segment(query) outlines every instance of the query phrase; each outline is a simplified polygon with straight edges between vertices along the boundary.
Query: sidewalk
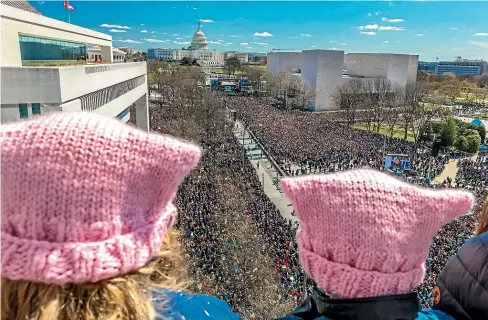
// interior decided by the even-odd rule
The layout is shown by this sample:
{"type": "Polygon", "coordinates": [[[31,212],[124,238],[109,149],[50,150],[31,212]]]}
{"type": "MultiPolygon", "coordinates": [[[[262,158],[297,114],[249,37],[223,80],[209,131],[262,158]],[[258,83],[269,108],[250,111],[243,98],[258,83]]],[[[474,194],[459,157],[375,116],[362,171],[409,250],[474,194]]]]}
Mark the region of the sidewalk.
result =
{"type": "Polygon", "coordinates": [[[454,183],[455,181],[456,176],[458,169],[458,168],[457,164],[459,160],[457,159],[453,160],[451,159],[445,166],[445,167],[442,173],[436,177],[433,181],[435,183],[441,183],[445,181],[447,177],[451,178],[454,183]]]}
{"type": "Polygon", "coordinates": [[[243,125],[238,121],[236,121],[236,128],[234,129],[234,133],[239,143],[243,144],[245,148],[250,148],[251,150],[247,152],[247,156],[253,166],[256,170],[256,173],[263,187],[264,192],[275,205],[283,217],[294,222],[299,220],[292,214],[293,209],[291,203],[284,195],[279,188],[273,184],[273,179],[275,179],[279,176],[278,173],[269,160],[261,151],[259,147],[251,137],[247,131],[243,132],[244,130],[243,125]]]}

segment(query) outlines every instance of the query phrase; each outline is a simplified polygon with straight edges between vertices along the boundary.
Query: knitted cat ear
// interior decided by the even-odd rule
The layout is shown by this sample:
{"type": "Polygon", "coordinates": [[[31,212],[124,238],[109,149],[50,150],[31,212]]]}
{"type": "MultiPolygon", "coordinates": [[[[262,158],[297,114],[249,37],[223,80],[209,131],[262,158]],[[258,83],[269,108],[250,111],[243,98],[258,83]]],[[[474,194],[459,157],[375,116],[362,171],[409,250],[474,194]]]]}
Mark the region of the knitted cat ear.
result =
{"type": "Polygon", "coordinates": [[[443,217],[440,217],[444,224],[458,217],[471,210],[475,202],[474,197],[471,193],[465,191],[453,190],[438,190],[432,191],[434,194],[435,203],[443,208],[437,212],[443,217]]]}
{"type": "Polygon", "coordinates": [[[281,187],[285,195],[291,202],[297,216],[302,222],[307,222],[310,216],[320,215],[320,212],[315,210],[322,207],[319,205],[310,205],[314,202],[321,202],[325,201],[316,193],[320,187],[318,185],[322,183],[317,178],[321,176],[308,175],[308,176],[290,178],[292,177],[285,178],[280,181],[281,187]],[[301,209],[305,207],[309,208],[306,211],[301,209]]]}

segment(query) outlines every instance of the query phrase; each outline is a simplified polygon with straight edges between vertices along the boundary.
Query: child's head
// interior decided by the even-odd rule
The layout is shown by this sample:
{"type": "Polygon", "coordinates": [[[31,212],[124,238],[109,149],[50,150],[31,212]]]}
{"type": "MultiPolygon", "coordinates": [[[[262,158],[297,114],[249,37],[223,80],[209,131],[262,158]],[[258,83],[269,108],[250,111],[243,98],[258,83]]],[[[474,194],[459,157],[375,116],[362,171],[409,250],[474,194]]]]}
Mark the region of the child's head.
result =
{"type": "Polygon", "coordinates": [[[0,130],[2,191],[2,317],[11,318],[38,317],[42,319],[111,319],[118,316],[145,319],[151,319],[150,297],[152,288],[160,285],[173,287],[179,284],[181,259],[175,237],[170,231],[176,217],[176,209],[171,202],[183,178],[197,163],[201,153],[199,147],[170,137],[146,133],[115,120],[91,113],[58,113],[27,121],[22,121],[2,126],[0,130]]]}
{"type": "Polygon", "coordinates": [[[468,211],[472,207],[473,196],[466,192],[451,190],[436,191],[413,186],[381,172],[370,170],[355,170],[336,174],[283,179],[281,184],[285,194],[290,198],[300,221],[300,228],[297,234],[301,264],[322,289],[343,298],[353,298],[400,294],[408,293],[423,280],[425,273],[425,264],[430,244],[437,230],[445,223],[468,211]]]}

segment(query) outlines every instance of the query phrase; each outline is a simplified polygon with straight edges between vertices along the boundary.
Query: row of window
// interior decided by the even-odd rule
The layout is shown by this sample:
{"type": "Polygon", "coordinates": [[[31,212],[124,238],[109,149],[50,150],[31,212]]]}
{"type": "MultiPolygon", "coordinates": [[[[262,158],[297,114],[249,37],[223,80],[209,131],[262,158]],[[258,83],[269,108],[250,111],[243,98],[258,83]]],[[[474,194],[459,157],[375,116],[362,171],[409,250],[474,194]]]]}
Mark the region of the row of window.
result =
{"type": "Polygon", "coordinates": [[[61,41],[35,37],[19,35],[19,39],[21,54],[21,59],[25,61],[51,61],[74,60],[80,59],[86,56],[86,45],[82,43],[78,43],[65,41],[61,41]]]}
{"type": "MultiPolygon", "coordinates": [[[[19,110],[20,118],[28,118],[29,115],[28,108],[27,104],[23,103],[25,104],[19,104],[19,110]]],[[[41,114],[41,110],[40,103],[32,103],[31,108],[32,106],[32,114],[35,115],[39,115],[41,114]]]]}

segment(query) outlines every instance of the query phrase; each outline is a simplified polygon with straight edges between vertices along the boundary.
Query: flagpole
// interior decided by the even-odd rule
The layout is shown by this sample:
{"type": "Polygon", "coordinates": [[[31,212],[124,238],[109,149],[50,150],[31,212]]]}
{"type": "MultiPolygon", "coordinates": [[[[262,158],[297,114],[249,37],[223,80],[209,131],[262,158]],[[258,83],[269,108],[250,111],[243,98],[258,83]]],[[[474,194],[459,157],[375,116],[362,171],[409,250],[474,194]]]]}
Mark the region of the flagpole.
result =
{"type": "Polygon", "coordinates": [[[70,21],[70,10],[68,10],[68,23],[72,23],[70,21]]]}

